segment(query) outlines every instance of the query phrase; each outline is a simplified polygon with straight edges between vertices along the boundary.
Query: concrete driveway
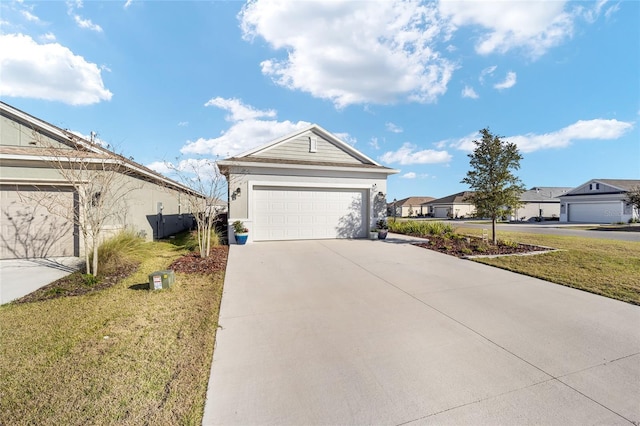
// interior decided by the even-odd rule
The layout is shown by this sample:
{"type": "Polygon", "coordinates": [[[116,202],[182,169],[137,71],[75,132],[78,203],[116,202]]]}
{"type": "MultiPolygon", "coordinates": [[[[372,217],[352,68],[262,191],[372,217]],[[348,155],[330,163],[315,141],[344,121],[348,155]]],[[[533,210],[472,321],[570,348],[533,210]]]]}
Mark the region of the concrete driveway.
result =
{"type": "Polygon", "coordinates": [[[82,259],[75,257],[62,257],[56,258],[20,259],[0,260],[0,305],[22,297],[79,269],[83,263],[82,259]]]}
{"type": "Polygon", "coordinates": [[[412,246],[399,237],[384,241],[344,240],[256,243],[244,246],[231,246],[213,364],[203,424],[233,425],[274,424],[282,425],[443,424],[617,424],[628,425],[640,422],[640,311],[639,307],[412,246]]]}

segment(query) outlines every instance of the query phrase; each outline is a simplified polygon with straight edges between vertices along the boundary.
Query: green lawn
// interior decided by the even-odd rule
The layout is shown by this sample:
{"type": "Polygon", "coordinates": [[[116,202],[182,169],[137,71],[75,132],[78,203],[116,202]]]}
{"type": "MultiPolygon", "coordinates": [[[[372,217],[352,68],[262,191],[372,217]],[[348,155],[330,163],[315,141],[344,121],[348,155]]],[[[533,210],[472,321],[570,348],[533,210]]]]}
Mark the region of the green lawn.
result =
{"type": "MultiPolygon", "coordinates": [[[[516,256],[476,259],[475,261],[495,266],[572,287],[631,303],[640,305],[640,243],[611,240],[498,231],[498,238],[525,243],[553,247],[561,250],[556,252],[533,256],[516,256]]],[[[457,232],[467,234],[479,234],[482,230],[470,228],[458,227],[457,232]]]]}
{"type": "Polygon", "coordinates": [[[171,289],[156,291],[142,290],[150,272],[166,268],[184,252],[171,245],[157,242],[149,244],[138,272],[113,287],[86,295],[22,304],[11,304],[0,307],[0,425],[72,425],[99,424],[138,425],[201,424],[223,285],[223,272],[213,276],[176,274],[176,283],[171,289]]]}

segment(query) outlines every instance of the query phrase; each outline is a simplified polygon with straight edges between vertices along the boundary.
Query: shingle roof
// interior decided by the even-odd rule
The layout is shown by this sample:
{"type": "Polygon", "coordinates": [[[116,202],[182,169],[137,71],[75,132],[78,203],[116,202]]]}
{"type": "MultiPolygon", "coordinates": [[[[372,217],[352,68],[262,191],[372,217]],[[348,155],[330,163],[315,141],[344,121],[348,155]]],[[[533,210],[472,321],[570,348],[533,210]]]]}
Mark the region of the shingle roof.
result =
{"type": "Polygon", "coordinates": [[[566,193],[572,189],[571,187],[534,187],[522,193],[520,200],[524,202],[558,202],[560,201],[558,197],[566,193]]]}
{"type": "MultiPolygon", "coordinates": [[[[435,199],[434,197],[424,196],[415,196],[413,197],[409,197],[399,200],[395,202],[396,207],[409,206],[409,205],[413,206],[417,206],[428,202],[435,199]]],[[[389,203],[391,205],[395,203],[389,203]]]]}
{"type": "Polygon", "coordinates": [[[603,183],[620,188],[624,190],[631,190],[640,185],[640,180],[634,179],[592,179],[595,181],[603,183]]]}
{"type": "Polygon", "coordinates": [[[438,199],[428,202],[428,204],[472,204],[464,199],[473,192],[469,191],[463,191],[458,193],[454,194],[438,199]]]}

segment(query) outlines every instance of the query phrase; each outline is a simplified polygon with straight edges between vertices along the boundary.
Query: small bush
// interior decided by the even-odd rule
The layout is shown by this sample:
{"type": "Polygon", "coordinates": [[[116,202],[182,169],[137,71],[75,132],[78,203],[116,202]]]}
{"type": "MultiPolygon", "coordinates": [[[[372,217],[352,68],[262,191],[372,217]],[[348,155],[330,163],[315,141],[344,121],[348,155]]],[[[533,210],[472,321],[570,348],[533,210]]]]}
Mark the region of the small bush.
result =
{"type": "MultiPolygon", "coordinates": [[[[134,259],[140,257],[140,251],[145,241],[132,230],[124,230],[111,238],[103,242],[98,248],[99,275],[108,275],[117,269],[120,264],[130,259],[134,259]]],[[[90,256],[90,262],[94,261],[92,253],[90,256]]]]}
{"type": "Polygon", "coordinates": [[[470,255],[474,252],[469,248],[465,247],[460,250],[461,252],[462,253],[466,255],[470,255]]]}
{"type": "Polygon", "coordinates": [[[508,240],[499,240],[498,243],[498,245],[514,248],[520,247],[518,246],[520,245],[516,242],[508,240]]]}
{"type": "Polygon", "coordinates": [[[89,274],[82,274],[82,276],[83,284],[89,287],[93,287],[94,286],[100,282],[99,278],[93,275],[89,274]]]}
{"type": "Polygon", "coordinates": [[[424,236],[431,235],[443,235],[447,233],[454,233],[455,230],[453,226],[439,221],[414,221],[410,220],[405,222],[395,221],[389,221],[389,230],[392,232],[410,235],[424,236]]]}

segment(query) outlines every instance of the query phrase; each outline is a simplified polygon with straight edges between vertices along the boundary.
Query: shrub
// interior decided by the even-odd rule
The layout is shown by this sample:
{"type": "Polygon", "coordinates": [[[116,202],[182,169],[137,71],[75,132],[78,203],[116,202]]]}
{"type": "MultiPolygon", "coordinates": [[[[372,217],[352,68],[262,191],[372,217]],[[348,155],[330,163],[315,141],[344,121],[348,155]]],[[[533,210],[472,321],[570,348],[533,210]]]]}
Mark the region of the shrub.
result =
{"type": "Polygon", "coordinates": [[[390,231],[403,234],[424,236],[429,235],[443,235],[447,233],[453,234],[455,230],[453,226],[439,221],[414,221],[410,220],[405,222],[395,221],[389,221],[389,227],[390,231]]]}
{"type": "Polygon", "coordinates": [[[500,245],[513,248],[516,248],[520,245],[516,242],[515,242],[508,240],[499,240],[498,243],[498,245],[500,245]]]}
{"type": "MultiPolygon", "coordinates": [[[[129,261],[133,258],[137,258],[142,247],[145,241],[132,230],[124,230],[104,242],[98,247],[99,275],[108,275],[112,272],[117,269],[120,264],[125,261],[129,261]]],[[[93,256],[91,253],[90,260],[92,262],[93,256]]]]}

